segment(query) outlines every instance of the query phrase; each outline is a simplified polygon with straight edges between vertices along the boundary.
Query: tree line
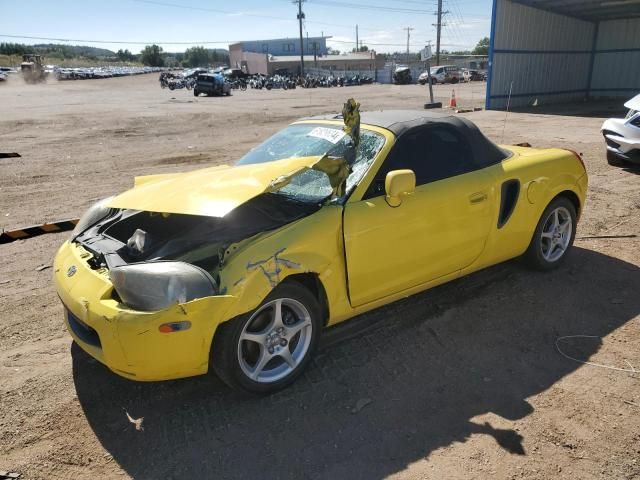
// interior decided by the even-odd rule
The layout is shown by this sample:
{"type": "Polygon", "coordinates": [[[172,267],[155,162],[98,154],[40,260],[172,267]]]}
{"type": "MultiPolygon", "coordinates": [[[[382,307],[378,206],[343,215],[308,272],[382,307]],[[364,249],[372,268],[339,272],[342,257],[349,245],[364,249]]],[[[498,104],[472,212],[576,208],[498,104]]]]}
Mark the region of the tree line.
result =
{"type": "Polygon", "coordinates": [[[151,66],[186,67],[204,67],[216,64],[229,64],[229,55],[226,50],[218,49],[207,49],[201,46],[189,48],[184,52],[172,53],[163,51],[162,47],[155,45],[148,45],[142,51],[140,55],[140,60],[143,64],[151,66]]]}
{"type": "MultiPolygon", "coordinates": [[[[489,47],[490,41],[489,37],[484,37],[478,41],[477,45],[471,50],[466,50],[450,51],[446,49],[441,50],[441,55],[475,55],[488,56],[489,47]]],[[[395,52],[393,53],[382,54],[389,60],[399,58],[406,58],[406,52],[395,52]]],[[[328,47],[328,54],[333,55],[340,55],[342,51],[328,47]]],[[[420,60],[420,53],[412,53],[408,56],[410,60],[420,60]]],[[[368,46],[364,45],[357,49],[360,52],[365,52],[369,50],[368,46]]],[[[357,52],[355,47],[351,49],[351,53],[357,52]]]]}
{"type": "Polygon", "coordinates": [[[207,49],[201,46],[189,48],[184,52],[165,52],[159,45],[147,45],[140,53],[136,54],[127,49],[120,49],[116,52],[101,48],[85,46],[54,44],[26,45],[27,44],[1,42],[0,47],[0,55],[21,55],[31,53],[39,54],[54,59],[66,59],[83,58],[96,61],[102,60],[112,62],[116,61],[131,63],[137,62],[150,66],[187,67],[204,67],[215,64],[229,64],[229,55],[227,51],[222,49],[207,49]]]}

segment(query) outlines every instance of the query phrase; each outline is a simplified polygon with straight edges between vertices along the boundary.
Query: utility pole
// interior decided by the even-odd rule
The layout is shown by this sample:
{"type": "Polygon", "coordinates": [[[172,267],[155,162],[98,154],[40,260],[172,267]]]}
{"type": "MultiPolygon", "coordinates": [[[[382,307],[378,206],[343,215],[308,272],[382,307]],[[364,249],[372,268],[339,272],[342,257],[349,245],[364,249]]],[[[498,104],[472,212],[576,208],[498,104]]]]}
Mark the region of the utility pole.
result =
{"type": "Polygon", "coordinates": [[[304,77],[304,50],[303,33],[302,22],[305,17],[304,13],[302,11],[302,2],[305,0],[294,0],[293,4],[298,3],[298,13],[297,17],[299,21],[300,48],[300,75],[304,77]]]}
{"type": "Polygon", "coordinates": [[[405,30],[407,30],[407,42],[406,57],[406,61],[408,65],[409,63],[409,59],[410,51],[409,53],[410,47],[410,31],[415,29],[411,27],[406,27],[405,30]]]}
{"type": "Polygon", "coordinates": [[[356,52],[360,51],[359,50],[359,39],[358,30],[358,26],[356,23],[356,52]]]}
{"type": "Polygon", "coordinates": [[[442,16],[449,12],[443,12],[442,7],[442,0],[438,0],[437,19],[437,23],[433,26],[436,26],[437,31],[436,48],[436,65],[440,65],[440,52],[441,34],[441,30],[443,25],[442,20],[442,16]]]}

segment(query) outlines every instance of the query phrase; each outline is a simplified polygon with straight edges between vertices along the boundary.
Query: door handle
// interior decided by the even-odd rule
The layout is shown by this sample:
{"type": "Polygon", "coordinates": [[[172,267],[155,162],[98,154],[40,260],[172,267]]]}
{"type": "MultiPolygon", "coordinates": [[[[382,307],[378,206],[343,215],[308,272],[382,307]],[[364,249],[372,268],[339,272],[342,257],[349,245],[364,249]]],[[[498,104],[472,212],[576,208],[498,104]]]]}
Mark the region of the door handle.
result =
{"type": "Polygon", "coordinates": [[[470,194],[469,200],[471,204],[475,204],[480,203],[486,200],[487,198],[487,194],[482,192],[478,192],[471,195],[470,194]]]}

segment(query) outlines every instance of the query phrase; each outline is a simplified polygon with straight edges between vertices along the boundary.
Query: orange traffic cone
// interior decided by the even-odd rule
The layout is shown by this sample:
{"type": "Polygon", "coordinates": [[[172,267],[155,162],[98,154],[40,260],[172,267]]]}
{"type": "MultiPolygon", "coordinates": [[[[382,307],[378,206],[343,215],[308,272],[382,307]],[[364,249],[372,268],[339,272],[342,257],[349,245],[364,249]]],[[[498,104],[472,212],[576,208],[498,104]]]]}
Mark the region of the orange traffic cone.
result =
{"type": "Polygon", "coordinates": [[[457,106],[457,104],[455,94],[455,90],[452,90],[452,94],[450,99],[449,106],[451,108],[456,108],[457,106]]]}

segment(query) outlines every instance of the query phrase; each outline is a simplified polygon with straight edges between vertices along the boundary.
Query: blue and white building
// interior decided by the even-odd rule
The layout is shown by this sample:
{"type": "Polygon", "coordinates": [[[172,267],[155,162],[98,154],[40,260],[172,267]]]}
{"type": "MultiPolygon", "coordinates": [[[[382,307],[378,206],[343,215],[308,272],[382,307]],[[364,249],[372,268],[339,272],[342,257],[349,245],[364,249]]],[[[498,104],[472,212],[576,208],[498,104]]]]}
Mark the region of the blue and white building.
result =
{"type": "MultiPolygon", "coordinates": [[[[244,52],[253,53],[266,54],[276,56],[291,56],[300,55],[300,38],[279,38],[281,39],[258,40],[244,41],[229,45],[230,52],[240,50],[244,52]]],[[[328,37],[303,37],[303,43],[304,55],[313,55],[322,56],[327,55],[327,47],[326,42],[328,37]]]]}

